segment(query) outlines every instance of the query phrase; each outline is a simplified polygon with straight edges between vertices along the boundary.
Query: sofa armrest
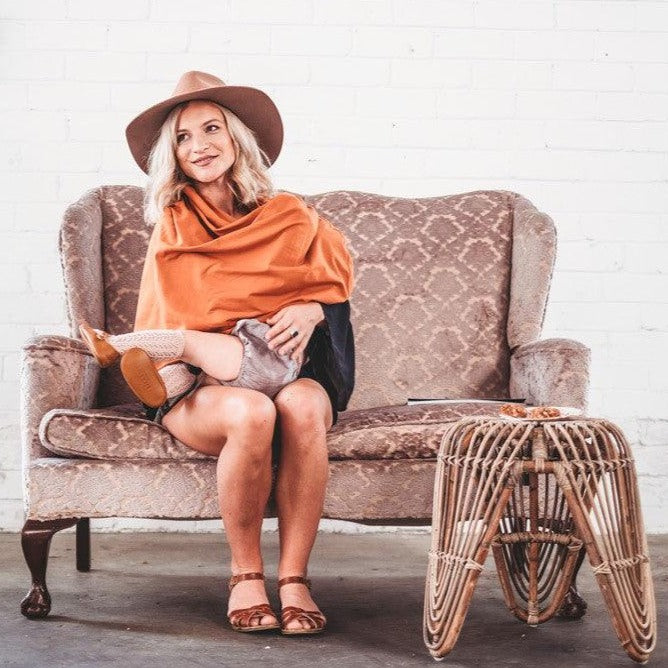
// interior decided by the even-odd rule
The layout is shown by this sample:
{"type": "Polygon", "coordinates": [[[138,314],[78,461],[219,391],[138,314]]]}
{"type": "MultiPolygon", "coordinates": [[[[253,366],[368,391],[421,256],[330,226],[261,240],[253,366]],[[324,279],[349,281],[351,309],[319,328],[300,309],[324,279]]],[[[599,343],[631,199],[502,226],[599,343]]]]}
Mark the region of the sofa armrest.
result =
{"type": "Polygon", "coordinates": [[[82,341],[62,336],[41,335],[30,339],[22,348],[21,393],[21,430],[23,465],[24,472],[31,459],[54,455],[41,445],[39,438],[39,424],[45,413],[54,408],[90,408],[94,406],[100,375],[100,368],[82,341]]]}
{"type": "Polygon", "coordinates": [[[527,402],[533,405],[571,406],[586,410],[589,379],[590,350],[584,345],[574,340],[556,338],[538,341],[518,346],[512,354],[510,364],[510,396],[526,398],[527,402]]]}
{"type": "Polygon", "coordinates": [[[521,195],[514,194],[513,210],[511,279],[507,329],[507,340],[511,349],[536,341],[541,335],[556,253],[556,228],[550,216],[537,210],[533,204],[521,195]]]}

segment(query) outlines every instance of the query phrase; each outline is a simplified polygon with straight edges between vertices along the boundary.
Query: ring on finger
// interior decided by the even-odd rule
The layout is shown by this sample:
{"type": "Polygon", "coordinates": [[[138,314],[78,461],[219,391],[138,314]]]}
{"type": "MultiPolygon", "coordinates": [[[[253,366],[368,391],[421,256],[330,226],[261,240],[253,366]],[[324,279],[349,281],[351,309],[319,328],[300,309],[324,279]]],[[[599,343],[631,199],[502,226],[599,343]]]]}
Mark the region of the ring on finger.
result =
{"type": "Polygon", "coordinates": [[[290,333],[291,338],[294,338],[298,336],[299,334],[299,330],[295,329],[293,329],[290,333]]]}

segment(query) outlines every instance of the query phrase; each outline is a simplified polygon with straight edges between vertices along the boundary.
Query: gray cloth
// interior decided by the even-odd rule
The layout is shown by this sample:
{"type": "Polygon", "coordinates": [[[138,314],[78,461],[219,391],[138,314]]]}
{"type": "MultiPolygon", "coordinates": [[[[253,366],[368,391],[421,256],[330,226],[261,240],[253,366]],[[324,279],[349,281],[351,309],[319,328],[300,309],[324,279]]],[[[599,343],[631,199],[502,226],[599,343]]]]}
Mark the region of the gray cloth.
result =
{"type": "MultiPolygon", "coordinates": [[[[240,319],[231,334],[238,337],[243,343],[243,353],[240,370],[237,378],[230,380],[218,380],[219,385],[252,389],[263,393],[273,399],[284,386],[292,382],[298,377],[301,367],[295,360],[290,359],[289,354],[281,355],[275,350],[270,349],[264,336],[271,326],[256,319],[240,319]]],[[[146,408],[147,417],[160,424],[164,416],[182,399],[188,396],[201,386],[205,376],[200,369],[190,366],[192,371],[199,374],[192,386],[187,390],[169,399],[157,409],[146,408]]]]}
{"type": "Polygon", "coordinates": [[[275,350],[269,349],[268,343],[264,337],[270,326],[256,319],[240,319],[231,334],[239,337],[244,346],[244,350],[239,374],[236,379],[229,381],[219,380],[220,385],[253,389],[263,393],[273,399],[283,387],[297,378],[301,367],[295,360],[290,359],[289,354],[281,355],[275,350]]]}

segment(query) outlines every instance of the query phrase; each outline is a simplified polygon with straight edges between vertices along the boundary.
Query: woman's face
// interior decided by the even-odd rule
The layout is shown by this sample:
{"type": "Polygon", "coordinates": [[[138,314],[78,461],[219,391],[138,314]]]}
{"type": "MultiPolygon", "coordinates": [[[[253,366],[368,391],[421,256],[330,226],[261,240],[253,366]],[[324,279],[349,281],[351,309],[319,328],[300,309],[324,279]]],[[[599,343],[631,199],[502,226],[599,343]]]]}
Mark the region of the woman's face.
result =
{"type": "Polygon", "coordinates": [[[209,102],[196,100],[188,103],[179,116],[176,128],[176,158],[179,166],[185,175],[197,182],[208,183],[221,179],[233,164],[236,158],[233,143],[223,115],[217,106],[209,102]]]}

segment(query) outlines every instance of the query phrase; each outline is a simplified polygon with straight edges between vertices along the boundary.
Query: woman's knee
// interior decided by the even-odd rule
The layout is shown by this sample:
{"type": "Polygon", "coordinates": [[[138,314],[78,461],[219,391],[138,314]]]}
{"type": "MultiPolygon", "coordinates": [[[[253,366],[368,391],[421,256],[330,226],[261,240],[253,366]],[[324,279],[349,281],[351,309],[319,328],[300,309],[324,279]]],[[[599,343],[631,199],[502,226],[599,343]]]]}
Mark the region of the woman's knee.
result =
{"type": "Polygon", "coordinates": [[[247,449],[256,448],[260,451],[266,451],[270,446],[276,420],[276,410],[272,401],[264,395],[248,390],[225,388],[216,385],[202,387],[189,397],[180,402],[164,417],[162,424],[171,434],[189,446],[208,454],[218,454],[221,448],[230,440],[245,444],[247,449]]]}
{"type": "Polygon", "coordinates": [[[276,417],[276,409],[273,403],[267,396],[255,391],[238,388],[224,388],[220,386],[205,386],[196,392],[190,400],[193,405],[193,415],[200,415],[212,429],[222,436],[229,437],[237,433],[246,431],[256,433],[264,431],[273,433],[276,417]]]}
{"type": "Polygon", "coordinates": [[[273,433],[276,419],[276,408],[273,402],[266,395],[250,390],[237,390],[229,393],[226,397],[223,405],[218,408],[224,416],[229,430],[234,431],[248,431],[254,433],[259,431],[273,433]]]}
{"type": "Polygon", "coordinates": [[[304,429],[321,429],[325,431],[330,427],[332,413],[329,399],[323,389],[315,383],[306,383],[303,379],[290,384],[282,389],[274,400],[282,425],[287,422],[298,425],[304,429]]]}
{"type": "Polygon", "coordinates": [[[224,393],[220,400],[212,409],[216,411],[220,417],[226,436],[226,441],[223,450],[238,449],[238,453],[243,453],[243,457],[260,463],[268,459],[271,455],[271,447],[273,434],[276,421],[276,409],[273,403],[267,396],[257,392],[237,388],[231,389],[224,393]]]}

